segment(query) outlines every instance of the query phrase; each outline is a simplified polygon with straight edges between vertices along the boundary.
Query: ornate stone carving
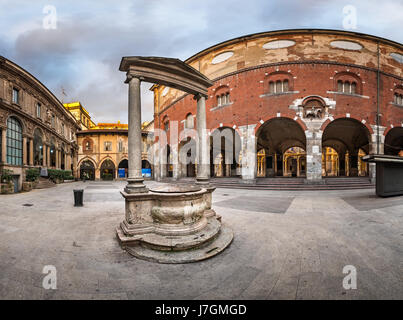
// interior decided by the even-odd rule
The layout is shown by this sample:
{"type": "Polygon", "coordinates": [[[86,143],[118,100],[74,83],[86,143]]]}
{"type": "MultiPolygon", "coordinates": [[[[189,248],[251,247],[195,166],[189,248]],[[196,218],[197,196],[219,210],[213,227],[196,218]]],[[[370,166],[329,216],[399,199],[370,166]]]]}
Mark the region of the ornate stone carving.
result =
{"type": "Polygon", "coordinates": [[[318,100],[311,100],[305,104],[303,108],[303,117],[309,119],[322,119],[324,114],[324,107],[320,101],[318,100]]]}

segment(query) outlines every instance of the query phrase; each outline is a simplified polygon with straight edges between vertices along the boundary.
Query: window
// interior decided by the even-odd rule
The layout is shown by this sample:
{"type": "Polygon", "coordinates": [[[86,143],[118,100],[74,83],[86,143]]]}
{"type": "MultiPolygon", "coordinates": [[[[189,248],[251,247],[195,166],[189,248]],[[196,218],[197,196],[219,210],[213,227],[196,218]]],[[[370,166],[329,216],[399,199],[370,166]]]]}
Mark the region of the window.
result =
{"type": "Polygon", "coordinates": [[[91,139],[90,138],[86,138],[83,143],[83,147],[84,151],[92,151],[93,147],[93,144],[91,139]]]}
{"type": "Polygon", "coordinates": [[[39,129],[35,129],[34,134],[34,165],[42,165],[43,163],[43,147],[42,134],[40,130],[39,129]]]}
{"type": "Polygon", "coordinates": [[[112,142],[108,141],[104,142],[104,151],[112,151],[112,142]]]}
{"type": "Polygon", "coordinates": [[[230,103],[230,95],[228,92],[217,96],[217,106],[220,106],[225,105],[230,103]]]}
{"type": "Polygon", "coordinates": [[[273,94],[277,94],[285,92],[289,92],[289,82],[286,78],[285,80],[277,80],[276,82],[272,81],[269,82],[269,93],[273,94]]]}
{"type": "Polygon", "coordinates": [[[56,119],[55,115],[52,115],[51,120],[51,125],[54,129],[56,124],[56,119]]]}
{"type": "Polygon", "coordinates": [[[13,165],[22,165],[23,152],[22,154],[23,147],[22,128],[20,123],[15,117],[10,117],[7,121],[7,132],[6,136],[7,150],[7,163],[13,165]]]}
{"type": "Polygon", "coordinates": [[[164,130],[167,132],[169,129],[169,120],[166,120],[164,123],[164,130]]]}
{"type": "Polygon", "coordinates": [[[185,128],[189,129],[193,129],[194,127],[194,118],[192,114],[188,114],[186,118],[185,124],[185,128]]]}
{"type": "Polygon", "coordinates": [[[19,90],[15,88],[13,88],[12,95],[12,102],[16,104],[19,104],[19,90]]]}
{"type": "Polygon", "coordinates": [[[337,91],[341,93],[350,94],[356,94],[357,88],[357,83],[355,82],[343,81],[339,80],[337,83],[337,91]]]}
{"type": "Polygon", "coordinates": [[[118,152],[123,152],[123,141],[121,140],[119,140],[118,145],[118,152]]]}
{"type": "Polygon", "coordinates": [[[64,135],[65,129],[64,125],[62,122],[61,129],[61,134],[64,135]]]}
{"type": "Polygon", "coordinates": [[[41,118],[41,105],[42,104],[38,103],[36,105],[36,114],[37,118],[41,118]]]}

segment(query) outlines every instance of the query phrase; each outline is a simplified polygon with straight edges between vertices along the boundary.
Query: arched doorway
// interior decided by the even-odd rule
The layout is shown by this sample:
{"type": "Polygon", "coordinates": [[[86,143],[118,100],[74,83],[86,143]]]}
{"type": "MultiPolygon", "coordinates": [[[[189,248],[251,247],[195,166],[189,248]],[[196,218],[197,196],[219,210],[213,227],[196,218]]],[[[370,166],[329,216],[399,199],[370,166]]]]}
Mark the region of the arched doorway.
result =
{"type": "Polygon", "coordinates": [[[42,138],[43,136],[41,130],[40,131],[37,127],[34,131],[33,152],[34,150],[34,165],[37,166],[42,166],[43,164],[43,142],[42,138]]]}
{"type": "Polygon", "coordinates": [[[121,178],[127,178],[128,176],[128,160],[126,159],[122,159],[118,166],[118,177],[121,178]]]}
{"type": "Polygon", "coordinates": [[[239,134],[232,128],[226,127],[222,127],[213,131],[210,137],[210,175],[213,177],[227,177],[240,175],[240,160],[241,142],[239,134]]]}
{"type": "Polygon", "coordinates": [[[384,145],[384,151],[385,155],[399,155],[403,149],[403,127],[396,127],[389,130],[389,131],[386,135],[384,145]]]}
{"type": "Polygon", "coordinates": [[[276,176],[282,177],[306,176],[306,156],[305,152],[306,146],[306,139],[304,131],[298,123],[292,119],[279,117],[267,121],[260,127],[257,133],[257,150],[260,150],[257,156],[258,169],[264,162],[264,174],[259,175],[271,177],[276,176]]]}
{"type": "Polygon", "coordinates": [[[283,176],[288,177],[300,177],[306,175],[306,153],[304,149],[300,147],[291,147],[284,152],[283,157],[283,162],[284,160],[283,167],[284,169],[283,176]]]}
{"type": "Polygon", "coordinates": [[[56,167],[56,151],[55,142],[53,138],[52,138],[50,146],[50,166],[52,167],[56,167]]]}
{"type": "Polygon", "coordinates": [[[322,150],[322,176],[331,177],[340,175],[339,174],[339,157],[338,153],[334,148],[330,147],[323,147],[322,150]]]}
{"type": "Polygon", "coordinates": [[[112,160],[108,159],[105,159],[101,165],[100,170],[100,176],[102,180],[111,180],[115,179],[115,166],[112,160]]]}
{"type": "Polygon", "coordinates": [[[359,121],[351,118],[339,118],[328,124],[325,129],[322,136],[322,143],[323,149],[330,146],[338,155],[338,176],[359,176],[361,171],[368,175],[368,170],[362,170],[365,165],[362,165],[360,170],[360,166],[361,156],[359,156],[361,149],[361,155],[369,153],[370,133],[367,127],[359,121]]]}
{"type": "Polygon", "coordinates": [[[152,170],[150,162],[147,160],[142,160],[142,176],[146,178],[151,178],[152,176],[152,170]]]}
{"type": "Polygon", "coordinates": [[[80,179],[94,180],[95,178],[95,168],[93,163],[89,160],[86,160],[82,162],[80,166],[80,179]]]}

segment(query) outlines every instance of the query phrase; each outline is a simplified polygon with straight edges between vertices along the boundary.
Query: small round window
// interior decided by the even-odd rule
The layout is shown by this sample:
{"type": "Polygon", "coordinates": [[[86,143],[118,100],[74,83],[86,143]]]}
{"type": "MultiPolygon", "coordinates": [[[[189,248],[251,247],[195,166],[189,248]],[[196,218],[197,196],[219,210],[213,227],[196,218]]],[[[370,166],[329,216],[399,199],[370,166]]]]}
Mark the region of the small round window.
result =
{"type": "Polygon", "coordinates": [[[356,42],[343,40],[338,40],[336,41],[332,41],[330,44],[332,47],[342,49],[350,50],[354,50],[358,51],[362,49],[363,47],[363,46],[356,42]]]}
{"type": "Polygon", "coordinates": [[[273,40],[275,41],[271,41],[264,44],[263,47],[265,49],[277,49],[289,47],[295,45],[295,41],[291,40],[273,40]]]}
{"type": "Polygon", "coordinates": [[[227,60],[234,55],[232,51],[228,51],[219,54],[213,58],[212,63],[213,64],[217,64],[223,62],[227,60]]]}
{"type": "Polygon", "coordinates": [[[391,53],[390,55],[393,59],[402,64],[403,64],[403,55],[398,53],[391,53]]]}

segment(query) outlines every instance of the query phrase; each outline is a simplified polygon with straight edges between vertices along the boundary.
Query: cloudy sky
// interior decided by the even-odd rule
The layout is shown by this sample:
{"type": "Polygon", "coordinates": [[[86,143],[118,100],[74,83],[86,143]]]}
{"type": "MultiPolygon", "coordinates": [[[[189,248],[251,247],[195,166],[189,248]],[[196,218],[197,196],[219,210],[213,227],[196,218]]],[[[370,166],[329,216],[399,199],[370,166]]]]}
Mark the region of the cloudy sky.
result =
{"type": "MultiPolygon", "coordinates": [[[[122,56],[138,55],[175,57],[185,59],[214,44],[239,36],[263,31],[298,28],[316,28],[343,29],[343,8],[348,5],[356,7],[357,23],[355,31],[379,36],[403,43],[403,0],[332,0],[200,0],[68,0],[0,0],[0,55],[12,60],[30,72],[65,102],[80,100],[91,114],[94,122],[120,121],[127,122],[127,86],[123,83],[125,75],[117,70],[122,56]],[[49,5],[54,6],[57,16],[55,29],[44,29],[43,24],[49,26],[50,11],[44,10],[49,5]],[[62,95],[62,87],[67,95],[62,95]]],[[[149,91],[150,84],[142,84],[143,120],[152,120],[152,95],[149,91]]]]}

